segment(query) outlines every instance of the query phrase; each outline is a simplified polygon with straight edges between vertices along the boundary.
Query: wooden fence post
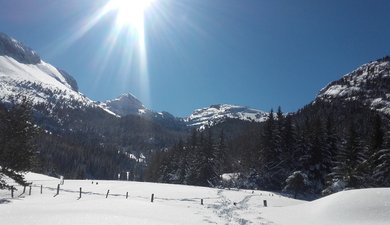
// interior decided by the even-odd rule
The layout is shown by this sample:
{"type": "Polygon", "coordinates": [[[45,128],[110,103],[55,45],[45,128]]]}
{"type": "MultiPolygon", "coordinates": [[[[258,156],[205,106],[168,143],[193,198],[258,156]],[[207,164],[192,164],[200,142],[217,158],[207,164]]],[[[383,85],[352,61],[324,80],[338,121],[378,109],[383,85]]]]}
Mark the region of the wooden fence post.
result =
{"type": "Polygon", "coordinates": [[[29,190],[29,196],[31,196],[32,186],[30,183],[29,190]]]}
{"type": "Polygon", "coordinates": [[[126,192],[126,199],[128,199],[128,192],[126,192]]]}
{"type": "Polygon", "coordinates": [[[79,198],[80,200],[82,196],[82,187],[80,187],[79,198]]]}
{"type": "Polygon", "coordinates": [[[154,194],[152,194],[151,197],[151,201],[153,204],[154,200],[154,194]]]}
{"type": "Polygon", "coordinates": [[[40,194],[44,193],[43,192],[43,185],[41,185],[40,188],[40,194]]]}
{"type": "Polygon", "coordinates": [[[201,199],[201,205],[204,205],[203,199],[201,199]]]}
{"type": "Polygon", "coordinates": [[[25,195],[26,187],[27,186],[23,186],[23,192],[17,197],[21,197],[24,193],[25,195]]]}
{"type": "Polygon", "coordinates": [[[11,186],[11,197],[14,198],[14,186],[11,186]]]}
{"type": "Polygon", "coordinates": [[[108,190],[106,196],[107,199],[110,191],[111,190],[108,190]]]}
{"type": "Polygon", "coordinates": [[[264,207],[267,207],[267,200],[263,200],[263,203],[264,207]]]}
{"type": "Polygon", "coordinates": [[[57,197],[55,196],[59,195],[60,188],[60,184],[58,184],[57,187],[57,191],[55,195],[52,197],[57,197]]]}

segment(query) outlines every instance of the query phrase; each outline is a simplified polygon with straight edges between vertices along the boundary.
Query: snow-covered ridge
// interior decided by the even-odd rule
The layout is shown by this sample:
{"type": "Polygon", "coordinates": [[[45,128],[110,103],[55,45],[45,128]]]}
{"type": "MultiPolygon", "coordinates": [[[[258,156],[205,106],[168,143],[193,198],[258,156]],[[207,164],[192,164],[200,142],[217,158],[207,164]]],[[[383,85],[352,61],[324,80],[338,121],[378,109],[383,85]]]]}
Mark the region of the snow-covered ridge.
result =
{"type": "Polygon", "coordinates": [[[56,68],[48,63],[44,62],[34,51],[12,38],[0,32],[0,99],[5,102],[12,101],[15,97],[22,96],[26,97],[30,100],[34,106],[44,107],[46,111],[50,113],[55,107],[66,108],[81,108],[90,107],[95,108],[100,107],[94,102],[79,92],[76,80],[70,75],[64,71],[56,68]]]}
{"type": "Polygon", "coordinates": [[[268,113],[263,111],[243,106],[232,105],[226,104],[220,104],[218,105],[212,105],[209,107],[204,108],[195,110],[190,116],[185,119],[189,126],[196,126],[213,125],[222,121],[228,118],[244,120],[249,121],[262,122],[267,119],[268,113]]]}
{"type": "Polygon", "coordinates": [[[17,61],[21,63],[28,64],[37,64],[41,62],[41,60],[38,54],[30,48],[26,46],[20,42],[12,38],[5,34],[0,32],[0,56],[8,56],[13,58],[17,61]]]}
{"type": "Polygon", "coordinates": [[[331,83],[321,90],[317,97],[319,99],[327,101],[331,101],[334,99],[339,99],[349,101],[353,101],[357,100],[372,108],[390,115],[390,57],[385,57],[385,58],[365,64],[361,66],[352,72],[344,76],[339,80],[331,83]]]}

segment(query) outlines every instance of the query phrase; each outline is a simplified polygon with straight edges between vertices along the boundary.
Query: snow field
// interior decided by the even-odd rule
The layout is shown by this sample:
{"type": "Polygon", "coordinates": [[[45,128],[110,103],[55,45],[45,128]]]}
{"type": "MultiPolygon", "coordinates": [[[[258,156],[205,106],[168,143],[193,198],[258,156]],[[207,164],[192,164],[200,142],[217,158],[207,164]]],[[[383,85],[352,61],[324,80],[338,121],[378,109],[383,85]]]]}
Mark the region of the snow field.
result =
{"type": "Polygon", "coordinates": [[[10,225],[37,224],[41,225],[72,224],[84,225],[130,224],[139,225],[146,224],[150,225],[181,224],[199,225],[208,224],[219,224],[302,225],[390,225],[390,189],[370,189],[341,192],[312,202],[296,200],[273,193],[262,191],[240,190],[228,190],[179,185],[118,181],[66,180],[61,187],[59,196],[54,197],[59,179],[32,173],[28,173],[26,178],[33,183],[32,194],[28,196],[29,188],[27,187],[25,194],[18,198],[24,188],[18,186],[13,200],[10,195],[10,191],[0,190],[0,224],[10,225]],[[78,200],[80,187],[82,187],[82,198],[78,200]],[[267,200],[268,207],[263,207],[263,200],[267,200]],[[43,185],[43,195],[40,194],[40,185],[43,185]],[[153,204],[151,202],[151,193],[155,196],[153,204]],[[111,190],[107,199],[106,198],[107,190],[111,190]],[[199,204],[202,198],[204,201],[204,205],[199,204]],[[126,192],[130,194],[126,200],[126,192]]]}
{"type": "Polygon", "coordinates": [[[372,189],[367,189],[344,191],[325,197],[315,201],[289,207],[282,207],[276,210],[269,208],[263,209],[263,216],[264,216],[277,224],[308,225],[312,224],[319,225],[390,225],[390,188],[374,188],[372,189]]]}
{"type": "MultiPolygon", "coordinates": [[[[23,188],[19,186],[14,199],[10,199],[10,191],[1,191],[0,196],[6,199],[0,206],[0,216],[7,224],[51,224],[158,224],[247,224],[254,223],[258,224],[262,221],[259,210],[262,206],[263,197],[269,201],[271,206],[272,198],[282,198],[267,192],[253,192],[248,190],[234,191],[179,185],[118,181],[67,180],[60,187],[60,194],[54,197],[59,180],[36,174],[29,173],[26,178],[33,183],[31,196],[28,195],[29,187],[21,198],[15,198],[22,193],[23,188]],[[151,193],[155,195],[154,203],[150,203],[151,193]],[[80,187],[82,187],[82,198],[78,200],[80,187]],[[43,195],[40,194],[40,185],[43,185],[43,195]],[[129,198],[126,200],[126,192],[129,192],[129,198]],[[111,190],[106,200],[107,190],[111,190]],[[205,205],[200,204],[202,198],[205,205]]],[[[286,199],[290,202],[300,202],[286,199]]]]}

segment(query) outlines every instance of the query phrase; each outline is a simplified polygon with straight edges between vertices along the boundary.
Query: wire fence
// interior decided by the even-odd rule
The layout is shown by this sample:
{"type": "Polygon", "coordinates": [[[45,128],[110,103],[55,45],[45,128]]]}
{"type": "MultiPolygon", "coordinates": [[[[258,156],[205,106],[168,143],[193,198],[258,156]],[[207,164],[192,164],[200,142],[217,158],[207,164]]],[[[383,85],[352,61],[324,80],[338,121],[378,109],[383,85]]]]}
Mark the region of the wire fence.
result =
{"type": "MultiPolygon", "coordinates": [[[[179,202],[183,202],[204,205],[208,199],[210,203],[218,200],[222,200],[222,196],[208,197],[172,198],[168,198],[163,196],[156,196],[153,192],[149,196],[129,195],[130,192],[128,191],[121,193],[107,189],[107,191],[91,191],[87,188],[79,187],[78,189],[71,187],[74,189],[66,188],[57,181],[49,180],[40,180],[38,181],[31,181],[29,185],[25,186],[20,185],[16,183],[9,183],[12,187],[7,194],[2,191],[1,196],[12,199],[20,198],[24,198],[28,196],[34,195],[51,196],[55,199],[58,196],[64,195],[65,192],[67,197],[72,196],[68,194],[74,194],[75,200],[79,200],[83,198],[87,198],[92,196],[105,198],[107,199],[111,197],[136,200],[149,201],[152,203],[156,200],[160,201],[179,202]],[[40,184],[38,184],[42,182],[46,185],[40,184]]],[[[277,197],[281,197],[282,196],[277,194],[271,193],[265,193],[257,192],[255,195],[254,191],[249,191],[252,197],[259,197],[263,199],[258,201],[263,203],[263,207],[268,207],[268,200],[263,198],[277,197]]],[[[236,202],[232,202],[232,204],[236,205],[236,202]]]]}

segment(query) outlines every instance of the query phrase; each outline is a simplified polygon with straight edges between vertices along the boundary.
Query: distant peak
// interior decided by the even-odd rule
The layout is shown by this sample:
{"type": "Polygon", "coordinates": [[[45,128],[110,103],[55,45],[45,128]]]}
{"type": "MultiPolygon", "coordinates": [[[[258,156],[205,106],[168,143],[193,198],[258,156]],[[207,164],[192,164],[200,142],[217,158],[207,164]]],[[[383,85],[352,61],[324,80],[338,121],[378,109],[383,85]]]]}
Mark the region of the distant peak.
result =
{"type": "Polygon", "coordinates": [[[185,119],[190,126],[199,126],[211,124],[215,124],[225,120],[227,118],[243,120],[249,121],[262,122],[266,120],[268,115],[266,112],[259,110],[250,108],[245,106],[241,106],[228,104],[214,104],[210,106],[205,108],[195,110],[190,116],[185,119]]]}
{"type": "Polygon", "coordinates": [[[118,99],[123,98],[127,98],[139,100],[138,99],[136,96],[129,92],[130,93],[125,93],[119,96],[118,99]]]}
{"type": "Polygon", "coordinates": [[[133,94],[129,93],[125,93],[116,98],[112,100],[108,100],[104,102],[105,106],[111,111],[115,113],[120,116],[125,116],[131,114],[137,114],[135,115],[141,114],[147,110],[140,100],[137,99],[133,94]]]}
{"type": "Polygon", "coordinates": [[[4,33],[0,33],[0,56],[3,55],[8,56],[15,59],[17,61],[24,64],[37,64],[41,62],[41,59],[39,55],[34,51],[30,48],[26,46],[22,43],[4,33]]]}

